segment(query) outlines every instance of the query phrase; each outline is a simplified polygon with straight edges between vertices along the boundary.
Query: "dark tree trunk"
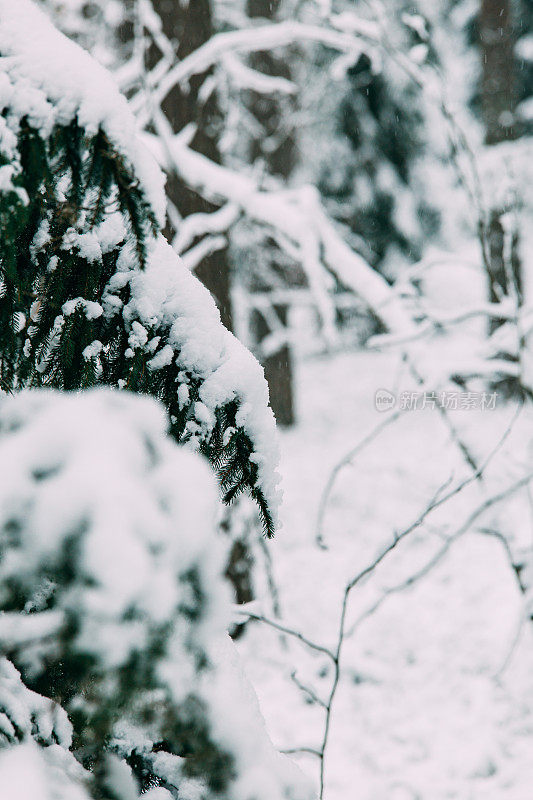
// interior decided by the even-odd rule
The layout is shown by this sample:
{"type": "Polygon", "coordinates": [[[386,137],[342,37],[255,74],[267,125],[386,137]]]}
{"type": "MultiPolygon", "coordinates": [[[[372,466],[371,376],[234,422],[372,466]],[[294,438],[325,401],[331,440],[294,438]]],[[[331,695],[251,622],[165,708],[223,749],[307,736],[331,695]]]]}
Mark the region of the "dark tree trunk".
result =
{"type": "MultiPolygon", "coordinates": [[[[493,145],[517,138],[518,133],[515,119],[516,89],[515,60],[514,56],[515,30],[513,25],[512,0],[481,0],[479,25],[482,60],[482,76],[481,95],[486,144],[493,145]]],[[[508,209],[502,208],[492,208],[487,224],[486,237],[486,253],[489,290],[489,300],[497,303],[503,296],[517,294],[521,303],[522,285],[521,267],[518,255],[518,241],[515,235],[510,248],[510,264],[505,265],[505,239],[502,216],[508,209]]],[[[491,333],[501,325],[500,321],[492,320],[489,327],[491,333]]]]}
{"type": "MultiPolygon", "coordinates": [[[[233,586],[236,604],[245,604],[251,602],[254,598],[254,590],[252,577],[254,564],[254,560],[250,546],[247,538],[242,538],[234,541],[230,551],[228,563],[226,569],[225,576],[233,586]]],[[[234,625],[230,631],[231,637],[236,640],[240,638],[245,631],[247,623],[243,622],[234,625]]]]}
{"type": "MultiPolygon", "coordinates": [[[[296,158],[296,146],[292,130],[281,136],[282,125],[286,123],[286,108],[279,99],[256,93],[250,91],[248,108],[259,123],[262,134],[251,141],[250,146],[251,160],[261,159],[270,173],[287,179],[294,169],[296,158]],[[264,148],[265,142],[271,143],[274,137],[279,137],[276,147],[264,148]]],[[[272,354],[262,359],[270,394],[270,402],[278,424],[287,427],[295,423],[295,413],[293,391],[293,360],[290,347],[286,344],[272,354]]],[[[259,71],[269,75],[290,78],[290,70],[286,62],[276,57],[270,52],[257,52],[250,59],[251,66],[259,71]]],[[[247,0],[247,12],[249,17],[274,18],[280,4],[280,0],[247,0]]],[[[270,333],[269,326],[260,312],[255,312],[252,321],[253,334],[258,344],[270,333]]],[[[277,306],[275,310],[282,324],[288,324],[288,306],[277,306]]],[[[277,246],[272,240],[271,244],[272,260],[272,268],[277,269],[277,246]]]]}
{"type": "MultiPolygon", "coordinates": [[[[262,359],[270,394],[270,401],[278,424],[287,427],[293,425],[295,421],[295,415],[293,391],[293,377],[292,354],[289,346],[285,344],[272,355],[262,359]]],[[[257,310],[253,313],[252,324],[255,338],[259,343],[269,335],[270,330],[261,312],[257,310]]],[[[288,322],[288,307],[284,305],[276,305],[274,309],[281,323],[286,326],[288,322]]]]}
{"type": "MultiPolygon", "coordinates": [[[[498,303],[504,294],[509,294],[510,289],[518,295],[519,302],[522,303],[522,280],[518,250],[518,237],[514,233],[510,247],[510,265],[506,268],[504,255],[505,245],[505,235],[501,219],[501,214],[496,210],[491,213],[488,227],[487,238],[489,265],[489,300],[494,303],[498,303]],[[509,276],[513,281],[515,287],[509,287],[509,276]]],[[[501,322],[495,319],[491,319],[491,333],[500,326],[501,322]]]]}
{"type": "MultiPolygon", "coordinates": [[[[162,108],[174,132],[178,132],[190,122],[197,123],[198,129],[191,145],[194,149],[216,162],[221,162],[217,143],[220,117],[216,96],[213,92],[205,102],[198,96],[207,74],[192,77],[187,90],[177,85],[173,88],[162,103],[162,108]]],[[[213,33],[211,9],[209,0],[191,0],[187,3],[181,3],[176,0],[152,0],[154,9],[160,17],[164,34],[173,43],[178,58],[183,59],[210,38],[213,33]]],[[[195,271],[196,275],[212,293],[220,310],[222,320],[228,329],[232,330],[232,318],[230,284],[230,268],[227,250],[223,249],[205,257],[195,271]]],[[[177,175],[171,174],[167,182],[167,195],[183,217],[199,212],[209,213],[217,209],[186,186],[177,175]]],[[[157,56],[152,53],[152,59],[157,56]]]]}
{"type": "MultiPolygon", "coordinates": [[[[221,118],[215,93],[211,93],[205,102],[198,96],[209,72],[192,78],[187,89],[176,85],[162,103],[162,109],[174,132],[178,132],[191,122],[197,124],[197,132],[190,146],[215,162],[220,163],[220,155],[217,142],[221,124],[221,118]]],[[[176,0],[152,0],[154,9],[160,18],[165,35],[173,44],[177,56],[180,61],[212,37],[213,31],[210,0],[191,0],[187,3],[176,0]]],[[[234,597],[237,604],[250,602],[253,598],[253,558],[247,533],[241,534],[232,532],[230,508],[222,529],[233,537],[225,574],[233,588],[234,597]]],[[[228,329],[232,329],[232,316],[230,286],[231,276],[228,252],[224,249],[205,257],[194,273],[210,291],[214,297],[220,310],[222,321],[228,329]]],[[[208,213],[217,209],[182,182],[176,174],[171,174],[167,181],[167,195],[183,217],[200,212],[208,213]]],[[[245,622],[234,627],[231,635],[237,639],[245,630],[245,622]]],[[[153,53],[154,61],[158,53],[153,53]]]]}
{"type": "Polygon", "coordinates": [[[495,144],[510,139],[516,138],[515,122],[516,84],[514,53],[515,35],[513,25],[511,0],[482,0],[480,18],[480,33],[483,69],[482,76],[482,107],[485,126],[485,140],[487,144],[495,144]]]}

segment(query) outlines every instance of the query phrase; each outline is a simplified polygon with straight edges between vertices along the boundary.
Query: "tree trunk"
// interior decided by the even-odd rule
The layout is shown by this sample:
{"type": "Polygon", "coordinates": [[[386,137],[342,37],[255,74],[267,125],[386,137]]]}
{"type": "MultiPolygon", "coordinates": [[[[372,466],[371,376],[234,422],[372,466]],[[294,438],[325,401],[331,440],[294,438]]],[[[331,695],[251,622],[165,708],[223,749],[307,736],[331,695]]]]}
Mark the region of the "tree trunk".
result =
{"type": "Polygon", "coordinates": [[[506,140],[516,138],[515,115],[516,92],[514,51],[515,37],[513,25],[511,0],[482,0],[480,18],[480,33],[483,69],[482,76],[482,107],[485,126],[485,140],[487,144],[496,144],[506,140]]]}
{"type": "MultiPolygon", "coordinates": [[[[278,424],[288,428],[295,423],[295,415],[293,391],[293,379],[292,356],[289,344],[285,344],[272,355],[262,359],[270,394],[270,401],[278,424]]],[[[269,335],[270,331],[268,325],[260,311],[255,310],[252,319],[252,326],[255,338],[259,343],[269,335]]],[[[274,309],[281,323],[286,327],[288,322],[288,305],[275,305],[274,309]]]]}
{"type": "MultiPolygon", "coordinates": [[[[201,89],[209,73],[191,77],[188,87],[174,86],[162,104],[162,109],[174,132],[178,132],[191,122],[197,124],[197,132],[191,144],[192,148],[220,164],[220,154],[217,141],[222,122],[215,92],[211,92],[207,100],[200,98],[201,89]]],[[[191,0],[187,3],[176,0],[152,0],[154,9],[160,17],[164,34],[173,44],[177,57],[180,61],[212,37],[213,31],[210,0],[191,0]]],[[[231,521],[232,509],[228,509],[228,515],[222,527],[233,539],[228,558],[226,576],[233,587],[234,597],[237,604],[250,602],[254,598],[253,583],[253,558],[248,534],[233,531],[231,521]]],[[[211,292],[219,308],[222,321],[230,331],[233,326],[231,303],[231,272],[228,252],[225,248],[205,257],[195,271],[196,275],[211,292]]],[[[209,213],[217,209],[183,183],[176,174],[170,174],[166,186],[167,195],[183,217],[200,212],[209,213]]],[[[237,639],[245,630],[245,623],[234,626],[232,636],[237,639]]],[[[152,53],[153,59],[157,61],[157,53],[152,53]]]]}
{"type": "MultiPolygon", "coordinates": [[[[479,25],[482,60],[482,74],[481,95],[486,145],[494,145],[516,138],[518,134],[515,119],[516,92],[514,47],[515,39],[512,11],[512,0],[481,0],[479,25]]],[[[493,208],[490,212],[486,233],[489,300],[498,303],[502,297],[517,294],[520,304],[522,300],[522,284],[521,267],[518,255],[518,236],[513,236],[510,249],[510,264],[505,265],[505,237],[502,216],[509,209],[493,208]]],[[[493,333],[500,325],[501,321],[491,320],[489,332],[493,333]]]]}
{"type": "MultiPolygon", "coordinates": [[[[250,158],[252,163],[259,158],[270,173],[287,179],[293,171],[296,160],[296,146],[292,130],[281,136],[282,127],[286,122],[286,109],[279,99],[250,91],[248,107],[250,112],[260,124],[261,135],[252,139],[250,143],[250,158]],[[270,146],[275,137],[280,137],[275,147],[270,146]]],[[[287,427],[295,423],[295,413],[293,391],[293,360],[290,346],[286,344],[272,354],[262,359],[270,394],[270,402],[278,424],[287,427]]],[[[290,78],[290,70],[286,62],[276,57],[270,52],[259,52],[252,55],[250,59],[251,66],[259,71],[269,75],[290,78]]],[[[273,19],[280,5],[280,0],[247,0],[247,16],[273,19]]],[[[253,314],[252,324],[253,334],[258,344],[271,332],[263,316],[258,311],[253,314]]],[[[276,306],[275,310],[281,322],[288,324],[288,306],[276,306]]],[[[278,247],[273,240],[270,244],[272,255],[272,267],[276,269],[278,247]]]]}
{"type": "MultiPolygon", "coordinates": [[[[174,86],[162,103],[162,109],[174,132],[178,132],[187,124],[193,122],[199,127],[190,147],[216,162],[221,162],[217,141],[221,122],[216,93],[212,92],[205,102],[200,96],[200,91],[208,73],[191,78],[188,88],[174,86]]],[[[152,0],[154,9],[161,19],[163,33],[174,45],[178,59],[184,58],[212,37],[213,31],[211,10],[209,0],[191,0],[187,4],[174,0],[152,0]]],[[[232,330],[232,318],[230,284],[231,277],[228,254],[225,248],[205,257],[195,271],[196,275],[211,292],[220,310],[222,321],[228,329],[232,330]]],[[[209,213],[217,209],[186,186],[176,175],[172,173],[167,180],[167,195],[183,217],[200,212],[209,213]]],[[[148,60],[155,60],[156,54],[148,52],[148,60]]]]}

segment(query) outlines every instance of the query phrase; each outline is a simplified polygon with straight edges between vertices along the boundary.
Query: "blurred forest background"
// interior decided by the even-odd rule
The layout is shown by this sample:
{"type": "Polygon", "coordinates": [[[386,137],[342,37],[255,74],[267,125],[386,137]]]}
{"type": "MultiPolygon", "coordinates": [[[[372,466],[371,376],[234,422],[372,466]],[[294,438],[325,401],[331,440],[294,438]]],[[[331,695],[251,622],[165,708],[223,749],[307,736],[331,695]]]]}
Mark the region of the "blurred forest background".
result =
{"type": "MultiPolygon", "coordinates": [[[[55,22],[113,72],[168,175],[168,234],[177,252],[216,297],[224,323],[250,347],[264,365],[278,423],[292,425],[298,416],[293,373],[297,354],[363,346],[371,335],[390,329],[379,298],[380,290],[364,272],[367,265],[399,294],[408,286],[421,296],[420,281],[411,278],[414,265],[439,260],[451,260],[446,283],[469,296],[455,265],[473,261],[487,286],[486,298],[495,304],[514,293],[505,274],[503,216],[513,228],[513,273],[518,293],[523,290],[527,244],[515,218],[527,204],[528,145],[533,116],[532,7],[530,0],[442,0],[438,2],[289,0],[45,0],[55,22]]],[[[516,361],[516,343],[493,341],[493,351],[516,361]]],[[[414,311],[417,321],[433,321],[423,297],[414,311]]],[[[502,319],[492,315],[491,329],[502,319]]]]}

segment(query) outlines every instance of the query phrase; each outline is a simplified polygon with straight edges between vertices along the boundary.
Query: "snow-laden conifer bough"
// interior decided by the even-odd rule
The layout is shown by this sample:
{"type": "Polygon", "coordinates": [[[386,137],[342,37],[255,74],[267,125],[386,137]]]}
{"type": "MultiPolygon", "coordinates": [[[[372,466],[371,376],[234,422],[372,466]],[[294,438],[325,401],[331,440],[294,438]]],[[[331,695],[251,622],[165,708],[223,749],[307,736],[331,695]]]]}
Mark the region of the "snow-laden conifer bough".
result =
{"type": "Polygon", "coordinates": [[[160,232],[166,212],[162,173],[136,135],[134,119],[109,74],[82,49],[55,30],[44,14],[29,0],[0,0],[0,268],[0,388],[7,392],[21,388],[45,386],[75,390],[103,384],[159,397],[169,412],[171,435],[203,452],[216,468],[226,503],[245,490],[257,501],[267,535],[273,534],[278,497],[276,473],[277,450],[273,416],[268,405],[268,391],[259,363],[223,326],[210,294],[183,266],[160,232]]]}
{"type": "Polygon", "coordinates": [[[277,753],[267,736],[254,693],[244,677],[226,631],[231,609],[225,577],[225,539],[215,532],[217,490],[211,470],[199,456],[177,445],[168,437],[165,410],[153,399],[97,387],[77,395],[49,390],[23,391],[0,402],[0,463],[6,465],[0,486],[0,798],[7,800],[310,800],[315,796],[301,772],[287,757],[277,753]]]}

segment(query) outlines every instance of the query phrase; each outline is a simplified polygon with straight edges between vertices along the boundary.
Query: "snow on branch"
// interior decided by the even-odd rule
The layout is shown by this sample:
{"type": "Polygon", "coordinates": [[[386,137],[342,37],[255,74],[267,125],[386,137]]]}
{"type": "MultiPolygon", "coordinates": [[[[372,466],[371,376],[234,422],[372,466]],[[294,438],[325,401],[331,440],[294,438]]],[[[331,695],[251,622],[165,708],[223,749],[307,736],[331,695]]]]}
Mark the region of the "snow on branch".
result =
{"type": "MultiPolygon", "coordinates": [[[[4,389],[44,385],[75,390],[102,383],[159,396],[165,403],[176,439],[199,446],[218,471],[226,502],[246,490],[257,502],[267,535],[273,535],[277,507],[275,426],[263,373],[256,361],[224,328],[212,297],[189,272],[204,254],[222,246],[224,240],[216,236],[189,251],[184,265],[161,237],[166,205],[163,174],[138,135],[131,111],[110,75],[83,50],[58,32],[31,0],[0,0],[0,199],[0,214],[10,222],[0,244],[0,258],[6,265],[24,258],[24,270],[4,270],[0,305],[1,318],[17,320],[0,329],[0,373],[4,389]],[[21,253],[20,242],[29,243],[21,253]]],[[[192,244],[195,229],[189,225],[182,240],[192,244]]]]}
{"type": "Polygon", "coordinates": [[[126,157],[143,187],[160,223],[164,223],[165,211],[164,180],[153,159],[136,134],[136,125],[126,99],[118,93],[116,84],[111,75],[80,47],[57,31],[43,12],[30,0],[0,0],[0,53],[1,101],[4,108],[8,105],[20,118],[27,116],[31,126],[49,135],[54,124],[67,124],[75,118],[88,135],[95,135],[101,128],[119,152],[126,157]]]}
{"type": "Polygon", "coordinates": [[[188,147],[180,138],[169,133],[162,120],[158,118],[160,136],[164,136],[164,145],[152,136],[148,140],[162,162],[208,199],[216,203],[236,205],[251,219],[280,233],[294,246],[305,271],[321,317],[325,334],[334,339],[334,305],[328,293],[332,283],[327,271],[334,275],[345,285],[360,295],[391,332],[410,334],[416,330],[415,324],[399,299],[384,279],[344,242],[322,209],[316,190],[309,186],[294,191],[278,190],[262,191],[251,177],[217,164],[188,147]]]}
{"type": "Polygon", "coordinates": [[[257,479],[272,514],[276,515],[279,499],[276,469],[278,454],[273,415],[268,405],[268,391],[260,365],[247,349],[221,324],[219,314],[205,287],[180,264],[172,247],[161,236],[152,244],[146,269],[119,275],[123,282],[129,280],[131,299],[122,311],[130,329],[130,348],[143,351],[148,358],[153,350],[154,337],[163,336],[166,344],[147,361],[148,368],[155,374],[168,363],[175,363],[183,375],[182,389],[178,390],[178,401],[184,408],[192,400],[197,386],[197,396],[185,425],[185,437],[196,448],[209,441],[217,423],[217,410],[236,401],[235,427],[246,431],[255,445],[250,457],[258,473],[257,479]]]}
{"type": "MultiPolygon", "coordinates": [[[[276,752],[267,735],[252,691],[245,679],[226,631],[230,616],[229,591],[223,576],[226,564],[226,545],[215,529],[217,492],[213,475],[201,458],[176,445],[166,434],[167,421],[164,409],[154,400],[104,388],[77,394],[27,390],[0,402],[0,460],[11,466],[0,486],[0,611],[33,623],[31,644],[0,624],[0,649],[10,660],[0,661],[0,742],[15,754],[18,744],[56,745],[57,757],[77,765],[70,751],[72,721],[77,752],[91,753],[91,774],[84,773],[92,796],[105,797],[138,798],[126,761],[139,764],[139,775],[161,779],[175,796],[194,780],[198,795],[210,800],[223,795],[239,800],[312,800],[313,793],[296,766],[276,752]],[[131,792],[111,791],[119,774],[133,786],[131,792]]],[[[0,760],[0,775],[9,768],[9,753],[0,760]]],[[[42,769],[41,782],[48,783],[47,769],[42,769]]],[[[35,756],[47,760],[48,750],[35,756]]]]}
{"type": "Polygon", "coordinates": [[[245,64],[237,57],[232,53],[226,53],[221,60],[221,64],[235,86],[240,89],[246,89],[265,94],[296,94],[297,88],[295,83],[283,77],[268,75],[251,68],[245,64]]]}
{"type": "Polygon", "coordinates": [[[205,72],[229,53],[247,54],[256,51],[269,50],[299,42],[316,42],[342,52],[350,53],[355,57],[363,51],[362,38],[375,30],[372,24],[361,20],[360,30],[348,34],[328,28],[294,21],[288,21],[271,24],[263,24],[253,28],[219,33],[211,37],[208,41],[170,69],[153,89],[151,101],[153,107],[158,107],[174,86],[187,81],[194,75],[205,72]]]}
{"type": "Polygon", "coordinates": [[[226,232],[234,223],[241,212],[238,206],[234,204],[229,203],[215,212],[208,213],[202,212],[191,214],[181,221],[176,235],[172,243],[175,250],[180,254],[184,253],[192,244],[196,238],[207,233],[212,234],[226,232]]]}
{"type": "MultiPolygon", "coordinates": [[[[72,742],[72,727],[64,710],[57,704],[29,689],[25,686],[18,671],[11,662],[4,658],[0,658],[0,747],[35,740],[46,746],[58,744],[68,749],[72,742]]],[[[5,650],[6,643],[2,637],[1,641],[5,650]]],[[[24,619],[19,613],[18,618],[23,623],[24,619]]]]}

